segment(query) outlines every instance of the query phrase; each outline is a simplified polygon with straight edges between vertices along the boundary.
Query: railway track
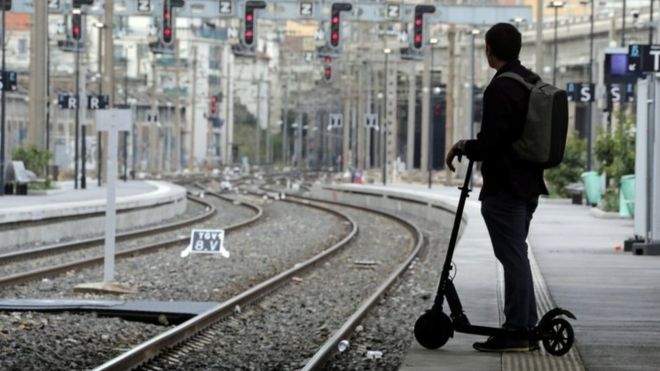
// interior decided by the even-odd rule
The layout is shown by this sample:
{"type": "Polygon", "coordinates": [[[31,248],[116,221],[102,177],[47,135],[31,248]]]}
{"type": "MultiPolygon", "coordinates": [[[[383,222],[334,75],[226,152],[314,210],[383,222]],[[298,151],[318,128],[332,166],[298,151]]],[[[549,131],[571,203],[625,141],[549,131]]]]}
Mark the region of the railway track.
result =
{"type": "MultiPolygon", "coordinates": [[[[88,267],[102,264],[104,258],[102,253],[94,256],[52,266],[48,266],[0,277],[0,288],[14,285],[43,278],[55,276],[66,272],[75,271],[88,267]]],[[[121,239],[125,240],[151,236],[167,230],[186,228],[192,225],[209,219],[215,215],[217,210],[212,204],[198,197],[189,196],[190,199],[205,206],[207,210],[202,214],[186,220],[165,225],[148,228],[122,235],[121,239]]],[[[59,253],[91,247],[103,242],[103,239],[98,238],[53,246],[42,249],[27,251],[21,254],[15,253],[1,257],[0,264],[6,265],[11,261],[31,259],[59,253]]],[[[188,241],[190,237],[186,236],[165,239],[154,243],[145,243],[116,252],[116,259],[122,259],[143,254],[147,254],[163,248],[179,245],[188,241]]],[[[244,206],[252,209],[255,213],[252,217],[225,227],[226,231],[236,231],[254,223],[263,215],[263,209],[255,204],[242,202],[244,206]]],[[[228,202],[235,202],[230,197],[213,192],[205,193],[228,202]]]]}
{"type": "Polygon", "coordinates": [[[306,370],[319,367],[337,348],[337,344],[348,337],[360,320],[406,269],[412,261],[420,252],[423,241],[422,233],[415,225],[394,215],[385,212],[357,206],[312,199],[293,195],[288,196],[286,202],[324,209],[341,215],[351,221],[352,227],[351,233],[334,245],[313,257],[297,264],[293,267],[231,298],[214,308],[142,344],[96,368],[96,370],[119,370],[132,369],[142,365],[147,369],[162,369],[158,364],[174,367],[180,366],[178,362],[188,354],[197,350],[204,349],[206,345],[212,344],[217,334],[211,327],[234,314],[239,313],[237,309],[275,294],[294,278],[310,272],[312,267],[318,267],[346,248],[357,236],[358,226],[355,220],[345,212],[336,209],[352,210],[359,213],[366,213],[386,219],[407,231],[410,237],[407,248],[408,254],[403,258],[401,263],[392,268],[387,276],[378,282],[374,290],[355,306],[355,310],[349,315],[340,317],[346,319],[318,347],[311,355],[305,365],[306,370]],[[156,362],[148,363],[154,357],[161,357],[156,362]]]}

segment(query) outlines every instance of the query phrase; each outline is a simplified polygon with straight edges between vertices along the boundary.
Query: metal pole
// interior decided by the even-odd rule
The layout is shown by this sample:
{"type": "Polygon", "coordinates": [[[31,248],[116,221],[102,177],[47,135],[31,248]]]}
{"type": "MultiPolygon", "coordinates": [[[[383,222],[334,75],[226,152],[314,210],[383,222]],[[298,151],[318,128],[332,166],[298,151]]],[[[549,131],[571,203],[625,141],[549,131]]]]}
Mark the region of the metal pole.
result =
{"type": "Polygon", "coordinates": [[[74,139],[75,143],[74,148],[74,189],[78,189],[79,161],[80,122],[79,121],[79,107],[81,103],[81,100],[79,95],[80,81],[79,71],[80,67],[80,43],[77,39],[75,42],[75,67],[76,71],[75,84],[76,108],[75,109],[75,123],[74,127],[75,133],[74,139]]]}
{"type": "MultiPolygon", "coordinates": [[[[590,29],[590,51],[589,70],[588,72],[590,85],[593,84],[594,44],[594,26],[595,0],[591,0],[590,29]]],[[[587,117],[587,171],[591,171],[592,167],[592,122],[593,108],[591,100],[588,104],[589,105],[587,117]]]]}
{"type": "Polygon", "coordinates": [[[88,126],[83,124],[81,128],[82,132],[81,139],[81,187],[82,189],[86,189],[86,174],[85,176],[86,170],[86,127],[88,126]]]}
{"type": "MultiPolygon", "coordinates": [[[[126,183],[128,179],[128,138],[130,132],[126,131],[122,133],[123,139],[123,179],[126,183]]],[[[124,63],[125,61],[124,78],[124,105],[128,106],[127,80],[128,60],[128,56],[126,52],[125,58],[124,63]]]]}
{"type": "Polygon", "coordinates": [[[476,35],[473,30],[471,40],[470,63],[470,94],[469,98],[470,102],[470,110],[468,116],[469,117],[470,139],[474,139],[474,98],[475,76],[475,39],[476,35]]]}
{"type": "Polygon", "coordinates": [[[544,4],[544,0],[537,0],[536,7],[537,5],[536,24],[536,39],[535,43],[536,63],[535,72],[540,75],[542,74],[543,70],[543,55],[544,51],[543,44],[543,26],[544,4]]]}
{"type": "MultiPolygon", "coordinates": [[[[194,150],[195,146],[195,129],[196,107],[196,102],[197,70],[197,47],[193,46],[193,57],[192,80],[193,84],[192,89],[192,103],[190,107],[191,111],[191,120],[190,143],[190,148],[188,162],[188,167],[192,172],[195,162],[194,150]]],[[[155,81],[154,84],[155,87],[155,81]]]]}
{"type": "Polygon", "coordinates": [[[650,12],[649,31],[649,40],[648,44],[653,44],[654,25],[653,22],[654,16],[653,18],[654,8],[654,0],[650,0],[650,12]]]}
{"type": "MultiPolygon", "coordinates": [[[[6,131],[5,122],[6,100],[5,90],[3,86],[1,93],[1,102],[0,133],[1,137],[0,142],[0,195],[5,195],[5,153],[6,131]]],[[[5,33],[6,13],[4,10],[4,0],[2,0],[2,72],[4,75],[6,64],[6,56],[5,33]]]]}
{"type": "Polygon", "coordinates": [[[558,7],[554,7],[554,42],[553,63],[553,70],[552,75],[553,81],[553,85],[556,86],[556,75],[557,53],[557,33],[558,11],[558,7]]]}
{"type": "Polygon", "coordinates": [[[388,129],[387,110],[387,106],[388,84],[387,82],[388,78],[388,69],[389,53],[385,53],[385,74],[384,78],[385,82],[384,95],[384,118],[382,127],[383,135],[383,141],[381,145],[382,149],[382,179],[383,185],[387,185],[387,144],[387,133],[388,129]]]}
{"type": "Polygon", "coordinates": [[[651,73],[649,75],[649,86],[648,103],[647,146],[647,164],[646,192],[647,196],[646,199],[647,203],[646,208],[646,221],[645,242],[647,245],[652,243],[652,238],[651,234],[652,228],[653,199],[654,195],[653,188],[653,149],[655,117],[656,109],[655,111],[656,87],[656,79],[655,74],[651,73]]]}
{"type": "Polygon", "coordinates": [[[433,45],[431,45],[429,49],[430,49],[430,77],[431,75],[429,86],[429,120],[429,143],[427,167],[428,175],[428,188],[431,189],[432,187],[433,156],[433,147],[434,123],[433,116],[434,112],[433,103],[433,85],[434,75],[433,70],[434,60],[433,45]]]}
{"type": "Polygon", "coordinates": [[[255,150],[254,165],[258,165],[260,161],[261,143],[260,131],[261,109],[261,99],[262,101],[261,93],[262,95],[261,78],[257,82],[257,95],[256,112],[255,139],[255,150]]]}
{"type": "Polygon", "coordinates": [[[289,109],[288,105],[289,85],[289,71],[287,71],[285,84],[284,91],[284,100],[282,118],[282,154],[281,152],[282,160],[282,166],[285,167],[287,166],[288,138],[288,113],[289,109]]]}
{"type": "MultiPolygon", "coordinates": [[[[103,94],[102,59],[103,28],[105,28],[105,24],[102,28],[98,28],[98,65],[97,69],[100,76],[99,81],[99,85],[98,94],[101,95],[103,94]]],[[[103,139],[101,131],[97,131],[97,186],[101,188],[102,182],[102,164],[103,160],[102,151],[102,139],[103,139]]]]}
{"type": "MultiPolygon", "coordinates": [[[[50,97],[50,40],[47,34],[46,39],[46,96],[46,118],[45,122],[46,138],[46,151],[50,153],[50,104],[51,106],[50,97]]],[[[50,166],[46,165],[46,179],[50,178],[50,166]]]]}
{"type": "Polygon", "coordinates": [[[626,23],[627,1],[627,0],[623,0],[622,18],[622,22],[621,41],[621,47],[625,46],[626,23]]]}

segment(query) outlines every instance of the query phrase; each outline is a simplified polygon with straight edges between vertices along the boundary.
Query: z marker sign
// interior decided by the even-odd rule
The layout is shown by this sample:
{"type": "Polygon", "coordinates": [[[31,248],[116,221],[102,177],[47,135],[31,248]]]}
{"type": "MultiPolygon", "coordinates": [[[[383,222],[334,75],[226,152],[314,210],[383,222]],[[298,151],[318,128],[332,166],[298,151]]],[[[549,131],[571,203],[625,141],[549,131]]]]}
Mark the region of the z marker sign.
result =
{"type": "Polygon", "coordinates": [[[209,230],[193,229],[191,233],[191,243],[181,254],[182,257],[186,257],[191,253],[214,254],[219,254],[226,258],[229,258],[230,254],[224,247],[224,238],[225,234],[224,230],[209,230]]]}

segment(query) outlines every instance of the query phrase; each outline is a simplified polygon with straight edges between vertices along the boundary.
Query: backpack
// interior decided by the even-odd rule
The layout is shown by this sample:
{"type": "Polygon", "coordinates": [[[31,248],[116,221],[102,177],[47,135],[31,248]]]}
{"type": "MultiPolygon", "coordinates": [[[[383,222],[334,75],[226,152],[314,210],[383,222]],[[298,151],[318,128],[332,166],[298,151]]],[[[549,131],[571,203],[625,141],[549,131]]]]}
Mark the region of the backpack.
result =
{"type": "Polygon", "coordinates": [[[567,138],[568,124],[568,101],[566,92],[542,81],[536,74],[527,79],[515,73],[507,72],[500,75],[499,78],[510,78],[527,87],[530,91],[529,104],[525,124],[521,138],[513,143],[514,152],[522,159],[538,164],[545,169],[551,168],[560,164],[563,158],[567,138]]]}

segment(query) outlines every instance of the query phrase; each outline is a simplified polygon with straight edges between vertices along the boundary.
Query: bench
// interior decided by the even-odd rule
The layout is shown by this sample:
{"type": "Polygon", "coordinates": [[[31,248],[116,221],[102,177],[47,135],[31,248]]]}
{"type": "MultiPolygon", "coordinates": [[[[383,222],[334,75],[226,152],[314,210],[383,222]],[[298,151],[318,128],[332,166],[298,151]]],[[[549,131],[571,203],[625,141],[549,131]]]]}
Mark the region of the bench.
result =
{"type": "Polygon", "coordinates": [[[571,196],[572,204],[581,205],[582,203],[583,196],[584,190],[584,185],[581,183],[571,183],[566,186],[565,189],[571,196]]]}
{"type": "Polygon", "coordinates": [[[44,182],[44,180],[38,178],[32,171],[25,169],[25,164],[21,161],[10,161],[5,168],[5,194],[28,195],[28,185],[31,183],[37,183],[44,182]]]}

